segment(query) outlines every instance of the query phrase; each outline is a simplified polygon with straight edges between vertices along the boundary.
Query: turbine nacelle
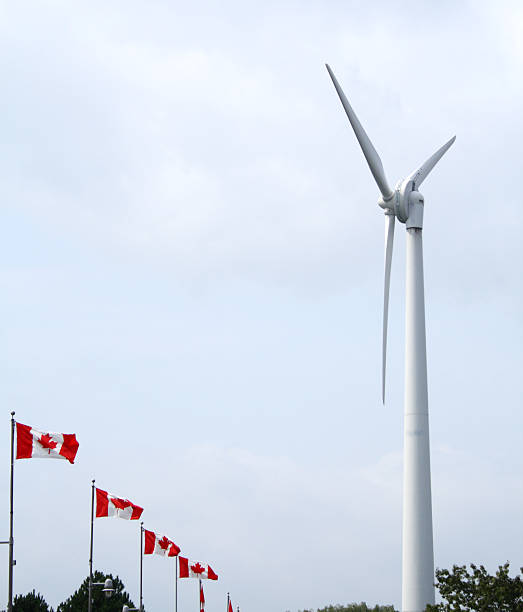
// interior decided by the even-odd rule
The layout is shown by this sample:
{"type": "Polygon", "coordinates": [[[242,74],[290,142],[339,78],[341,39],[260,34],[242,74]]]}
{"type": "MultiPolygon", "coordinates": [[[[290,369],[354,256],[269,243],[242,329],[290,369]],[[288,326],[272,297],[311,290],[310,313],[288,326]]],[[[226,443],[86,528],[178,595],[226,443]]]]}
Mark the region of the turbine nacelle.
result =
{"type": "Polygon", "coordinates": [[[416,190],[414,182],[410,179],[406,179],[397,185],[395,190],[391,196],[385,200],[383,196],[379,198],[378,205],[385,210],[385,215],[393,215],[401,222],[406,224],[407,228],[422,228],[424,199],[422,194],[416,190]]]}
{"type": "Polygon", "coordinates": [[[404,198],[408,201],[407,219],[405,222],[407,229],[415,228],[418,229],[422,229],[423,225],[424,199],[423,195],[419,191],[413,190],[408,193],[408,198],[404,198]]]}

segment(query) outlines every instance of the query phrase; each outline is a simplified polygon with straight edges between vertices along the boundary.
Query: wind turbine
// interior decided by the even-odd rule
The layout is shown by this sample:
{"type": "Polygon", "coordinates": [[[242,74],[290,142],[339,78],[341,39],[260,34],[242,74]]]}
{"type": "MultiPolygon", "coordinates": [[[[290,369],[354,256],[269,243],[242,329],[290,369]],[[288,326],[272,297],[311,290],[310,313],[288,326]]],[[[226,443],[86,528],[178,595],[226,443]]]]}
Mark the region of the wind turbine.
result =
{"type": "Polygon", "coordinates": [[[423,164],[392,189],[389,185],[379,156],[349,103],[330,67],[326,65],[328,71],[372,173],[381,193],[378,204],[385,212],[385,266],[382,355],[382,398],[385,403],[385,383],[389,290],[395,218],[406,225],[406,307],[404,437],[403,518],[402,612],[422,612],[428,604],[434,604],[434,570],[428,410],[424,289],[422,237],[424,199],[418,189],[439,160],[455,141],[455,135],[423,164]]]}

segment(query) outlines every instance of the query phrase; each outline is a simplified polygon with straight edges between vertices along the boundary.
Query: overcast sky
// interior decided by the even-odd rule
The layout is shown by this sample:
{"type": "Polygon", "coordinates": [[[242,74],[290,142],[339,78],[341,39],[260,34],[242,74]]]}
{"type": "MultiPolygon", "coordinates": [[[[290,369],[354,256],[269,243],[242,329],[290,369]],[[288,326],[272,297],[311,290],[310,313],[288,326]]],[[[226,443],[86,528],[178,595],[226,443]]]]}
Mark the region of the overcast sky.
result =
{"type": "MultiPolygon", "coordinates": [[[[405,177],[455,133],[457,141],[422,186],[426,204],[424,234],[435,563],[439,567],[474,561],[492,569],[508,560],[518,569],[523,545],[522,276],[523,6],[513,1],[283,1],[43,1],[0,2],[1,111],[0,404],[4,407],[2,540],[8,538],[9,414],[40,429],[76,433],[80,443],[77,463],[20,460],[15,467],[15,593],[39,590],[53,607],[73,592],[88,573],[91,481],[144,507],[144,526],[170,536],[188,557],[210,563],[221,579],[205,585],[209,611],[224,609],[227,590],[242,612],[278,612],[356,601],[400,605],[404,338],[404,226],[397,227],[391,292],[387,404],[380,401],[383,215],[376,204],[379,194],[325,69],[328,60],[382,158],[391,184],[405,177]]],[[[98,519],[95,525],[94,568],[118,574],[138,604],[139,526],[120,519],[98,519]]],[[[144,602],[148,612],[173,609],[173,562],[156,556],[144,560],[144,602]]],[[[180,582],[180,612],[197,610],[197,582],[180,582]]],[[[0,571],[0,602],[7,601],[7,546],[0,571]]]]}

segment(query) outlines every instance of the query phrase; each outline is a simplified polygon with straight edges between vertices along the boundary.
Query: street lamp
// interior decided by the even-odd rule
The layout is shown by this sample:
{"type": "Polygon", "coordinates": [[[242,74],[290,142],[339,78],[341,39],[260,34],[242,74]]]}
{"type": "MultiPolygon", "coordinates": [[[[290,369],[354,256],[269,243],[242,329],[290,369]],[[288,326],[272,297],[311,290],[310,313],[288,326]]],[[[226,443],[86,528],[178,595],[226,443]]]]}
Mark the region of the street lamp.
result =
{"type": "Polygon", "coordinates": [[[103,586],[102,592],[103,592],[106,598],[111,598],[115,591],[112,580],[108,578],[103,582],[95,582],[89,581],[89,594],[93,586],[103,586]]]}
{"type": "Polygon", "coordinates": [[[107,578],[103,584],[104,588],[103,587],[102,591],[105,595],[106,598],[109,598],[114,594],[115,590],[113,587],[113,583],[111,579],[107,578]]]}
{"type": "Polygon", "coordinates": [[[122,609],[122,612],[133,612],[141,610],[138,608],[130,608],[126,605],[124,605],[122,609]]]}

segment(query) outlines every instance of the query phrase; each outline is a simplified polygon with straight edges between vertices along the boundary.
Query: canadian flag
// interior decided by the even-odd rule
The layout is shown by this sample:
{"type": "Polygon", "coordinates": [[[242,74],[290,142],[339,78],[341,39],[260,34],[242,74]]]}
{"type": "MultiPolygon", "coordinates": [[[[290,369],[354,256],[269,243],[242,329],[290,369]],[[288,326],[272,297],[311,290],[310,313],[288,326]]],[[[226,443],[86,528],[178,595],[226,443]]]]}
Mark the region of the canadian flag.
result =
{"type": "Polygon", "coordinates": [[[229,600],[228,608],[228,612],[233,612],[232,602],[233,601],[229,600]]]}
{"type": "Polygon", "coordinates": [[[183,557],[179,557],[179,577],[182,578],[188,578],[186,577],[205,579],[218,580],[218,576],[209,565],[202,564],[197,561],[192,561],[183,557]]]}
{"type": "Polygon", "coordinates": [[[74,434],[66,434],[51,432],[43,432],[35,429],[30,426],[16,422],[16,459],[31,458],[41,457],[42,458],[49,458],[66,459],[73,465],[79,445],[74,434]]]}
{"type": "Polygon", "coordinates": [[[199,584],[200,588],[200,612],[204,612],[205,599],[204,595],[203,586],[201,582],[201,580],[199,584]]]}
{"type": "Polygon", "coordinates": [[[130,520],[135,520],[139,519],[144,509],[126,499],[120,498],[100,489],[96,488],[96,517],[117,517],[130,520]]]}
{"type": "Polygon", "coordinates": [[[157,554],[170,557],[174,557],[178,555],[181,549],[173,542],[165,536],[160,536],[154,532],[144,529],[145,539],[144,554],[157,554]]]}

